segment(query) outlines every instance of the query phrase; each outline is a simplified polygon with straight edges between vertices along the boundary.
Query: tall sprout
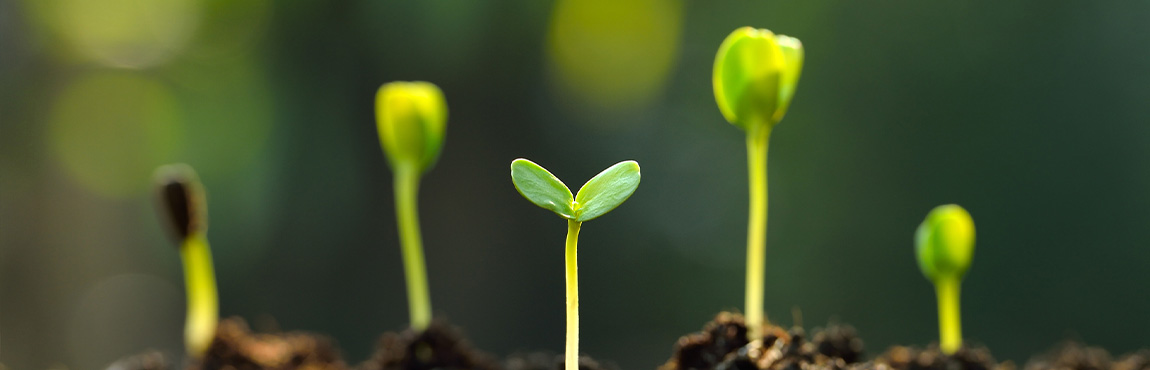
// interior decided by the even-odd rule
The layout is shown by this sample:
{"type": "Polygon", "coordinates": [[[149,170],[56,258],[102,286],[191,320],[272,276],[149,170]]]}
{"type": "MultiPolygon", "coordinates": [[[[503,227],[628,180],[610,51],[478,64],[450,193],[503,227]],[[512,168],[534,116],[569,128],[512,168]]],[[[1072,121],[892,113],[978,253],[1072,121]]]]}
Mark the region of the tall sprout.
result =
{"type": "Polygon", "coordinates": [[[777,35],[768,30],[744,27],[734,31],[721,44],[715,60],[713,75],[713,88],[718,107],[727,121],[744,130],[746,135],[749,181],[749,206],[746,271],[745,312],[750,339],[760,338],[762,334],[765,268],[766,233],[768,209],[767,170],[768,147],[772,129],[784,116],[790,104],[801,72],[803,61],[803,47],[798,39],[782,35],[777,35]]]}

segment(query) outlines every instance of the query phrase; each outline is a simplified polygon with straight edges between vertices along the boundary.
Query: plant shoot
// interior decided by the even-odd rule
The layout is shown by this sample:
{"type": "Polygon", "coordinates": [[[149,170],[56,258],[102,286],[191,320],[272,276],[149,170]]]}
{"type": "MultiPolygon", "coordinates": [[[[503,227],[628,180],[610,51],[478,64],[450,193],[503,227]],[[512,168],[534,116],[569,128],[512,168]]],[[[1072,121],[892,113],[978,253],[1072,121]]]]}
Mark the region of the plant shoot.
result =
{"type": "Polygon", "coordinates": [[[187,300],[187,316],[185,324],[185,344],[187,354],[192,358],[201,358],[206,352],[214,337],[218,322],[218,296],[210,248],[206,237],[207,225],[207,211],[204,190],[194,170],[189,166],[182,164],[173,164],[158,168],[155,175],[158,193],[160,217],[166,220],[171,233],[178,244],[184,270],[187,300]]]}
{"type": "Polygon", "coordinates": [[[578,236],[582,222],[596,218],[612,210],[624,202],[636,190],[641,178],[639,165],[634,161],[626,161],[615,164],[587,181],[574,197],[566,185],[544,168],[526,159],[519,158],[511,163],[511,174],[514,185],[521,195],[536,205],[552,211],[567,220],[568,228],[565,249],[567,323],[566,327],[565,370],[578,370],[578,339],[579,335],[577,250],[578,236]]]}
{"type": "Polygon", "coordinates": [[[748,154],[749,190],[749,204],[745,305],[745,315],[749,338],[753,340],[762,337],[767,215],[768,194],[767,187],[767,157],[770,134],[774,126],[782,119],[790,105],[802,69],[803,51],[801,42],[795,38],[775,34],[768,30],[745,27],[733,31],[721,44],[715,60],[713,75],[713,87],[718,107],[726,120],[745,131],[748,154]]]}
{"type": "Polygon", "coordinates": [[[432,312],[418,216],[418,189],[421,175],[433,166],[439,155],[444,139],[447,116],[447,107],[441,90],[433,84],[426,82],[391,82],[383,85],[377,92],[376,101],[377,128],[382,146],[394,175],[394,191],[397,219],[406,278],[411,328],[422,331],[431,323],[432,312]]]}
{"type": "Polygon", "coordinates": [[[961,281],[971,263],[975,241],[975,230],[972,218],[966,210],[956,204],[938,206],[932,210],[916,231],[916,255],[920,269],[926,278],[935,284],[938,304],[940,340],[940,350],[947,355],[953,355],[962,345],[962,340],[959,302],[961,281]]]}

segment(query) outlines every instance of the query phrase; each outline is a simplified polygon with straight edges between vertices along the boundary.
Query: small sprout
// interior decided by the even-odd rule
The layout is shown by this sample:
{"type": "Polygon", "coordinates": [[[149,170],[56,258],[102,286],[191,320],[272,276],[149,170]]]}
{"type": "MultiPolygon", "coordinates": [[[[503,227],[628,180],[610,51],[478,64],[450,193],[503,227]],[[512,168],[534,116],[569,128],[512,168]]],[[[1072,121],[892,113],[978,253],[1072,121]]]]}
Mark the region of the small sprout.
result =
{"type": "Polygon", "coordinates": [[[376,101],[377,127],[381,143],[394,175],[394,188],[397,218],[406,277],[411,326],[417,330],[425,330],[431,321],[431,306],[418,215],[418,189],[421,175],[434,165],[441,151],[446,128],[447,108],[443,94],[436,85],[426,82],[392,82],[383,85],[377,92],[376,101]]]}
{"type": "Polygon", "coordinates": [[[185,324],[185,342],[187,354],[193,358],[200,358],[205,354],[213,339],[218,321],[218,297],[210,248],[206,238],[207,224],[207,211],[204,190],[194,170],[189,166],[182,164],[174,164],[160,167],[156,170],[155,177],[157,185],[160,217],[167,221],[168,227],[179,246],[185,277],[187,300],[187,316],[185,324]]]}
{"type": "Polygon", "coordinates": [[[549,210],[568,220],[568,230],[565,253],[567,316],[567,333],[565,355],[565,370],[578,370],[578,333],[579,327],[578,304],[577,244],[581,223],[598,217],[614,209],[624,202],[636,190],[641,178],[639,165],[634,161],[622,161],[603,171],[585,183],[574,198],[566,185],[544,168],[526,159],[521,158],[513,161],[511,165],[511,174],[514,185],[520,194],[536,205],[549,210]]]}
{"type": "Polygon", "coordinates": [[[940,347],[943,353],[950,355],[955,353],[962,345],[962,340],[959,302],[961,281],[971,263],[975,240],[975,230],[972,218],[966,210],[959,206],[951,204],[934,208],[916,231],[916,255],[920,269],[926,278],[934,283],[938,302],[940,337],[940,347]]]}
{"type": "Polygon", "coordinates": [[[721,112],[727,121],[743,129],[747,135],[749,179],[750,185],[745,303],[745,312],[749,338],[753,340],[762,337],[764,280],[768,194],[767,187],[767,157],[770,134],[773,128],[784,116],[790,104],[802,69],[803,49],[800,40],[791,37],[775,34],[768,30],[743,27],[732,32],[721,44],[714,63],[713,84],[715,98],[721,112]]]}
{"type": "Polygon", "coordinates": [[[394,170],[411,165],[421,172],[431,168],[439,156],[444,140],[448,111],[442,91],[434,83],[421,82],[393,82],[382,85],[376,95],[376,109],[377,127],[381,143],[394,170]]]}

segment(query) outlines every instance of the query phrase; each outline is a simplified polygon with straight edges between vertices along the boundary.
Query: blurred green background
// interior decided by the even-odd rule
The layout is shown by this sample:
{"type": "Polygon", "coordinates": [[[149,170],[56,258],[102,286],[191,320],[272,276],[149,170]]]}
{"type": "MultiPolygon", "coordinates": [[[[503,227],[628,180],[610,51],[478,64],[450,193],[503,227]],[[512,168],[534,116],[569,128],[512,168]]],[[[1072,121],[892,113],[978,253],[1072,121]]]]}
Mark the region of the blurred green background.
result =
{"type": "Polygon", "coordinates": [[[155,166],[176,161],[192,164],[206,183],[223,316],[245,316],[254,327],[323,332],[337,340],[351,364],[364,360],[382,332],[403,328],[407,314],[388,169],[375,133],[373,94],[384,81],[425,79],[443,87],[450,111],[446,144],[438,165],[423,180],[421,208],[434,310],[464,328],[475,346],[501,356],[518,351],[563,350],[563,221],[521,199],[510,183],[508,165],[515,157],[529,157],[576,186],[610,164],[632,158],[643,164],[644,182],[626,205],[583,228],[581,250],[582,350],[627,369],[650,369],[666,360],[677,337],[697,329],[720,310],[742,307],[746,196],[744,134],[722,120],[711,93],[711,69],[717,46],[734,28],[751,25],[798,37],[806,47],[806,63],[793,106],[771,139],[767,303],[770,318],[789,326],[796,306],[808,328],[835,320],[857,326],[872,355],[895,343],[924,345],[938,338],[933,287],[916,270],[912,232],[932,206],[954,202],[970,210],[978,227],[978,247],[962,293],[966,339],[987,344],[999,359],[1023,361],[1065,339],[1080,339],[1120,354],[1147,345],[1150,326],[1150,124],[1150,2],[799,1],[448,1],[2,0],[0,4],[0,361],[15,369],[100,368],[121,356],[153,348],[177,354],[182,350],[183,290],[178,254],[156,219],[149,185],[155,166]]]}

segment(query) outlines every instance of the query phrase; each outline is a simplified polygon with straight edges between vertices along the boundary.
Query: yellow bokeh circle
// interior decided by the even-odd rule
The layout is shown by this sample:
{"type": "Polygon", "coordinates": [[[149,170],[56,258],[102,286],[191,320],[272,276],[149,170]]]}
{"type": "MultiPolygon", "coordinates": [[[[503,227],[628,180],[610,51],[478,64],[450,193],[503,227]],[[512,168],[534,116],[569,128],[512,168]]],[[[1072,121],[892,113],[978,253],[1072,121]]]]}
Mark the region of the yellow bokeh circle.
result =
{"type": "Polygon", "coordinates": [[[628,110],[641,108],[660,95],[677,58],[682,22],[683,3],[677,0],[560,0],[555,5],[549,31],[547,49],[555,82],[564,92],[594,108],[606,110],[628,110]]]}
{"type": "Polygon", "coordinates": [[[105,196],[122,197],[137,195],[149,189],[151,174],[155,167],[171,160],[180,147],[183,125],[180,110],[168,87],[157,81],[129,73],[106,72],[83,76],[65,88],[56,99],[49,120],[49,143],[53,156],[69,176],[86,188],[105,196]]]}

